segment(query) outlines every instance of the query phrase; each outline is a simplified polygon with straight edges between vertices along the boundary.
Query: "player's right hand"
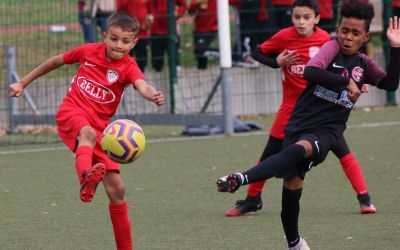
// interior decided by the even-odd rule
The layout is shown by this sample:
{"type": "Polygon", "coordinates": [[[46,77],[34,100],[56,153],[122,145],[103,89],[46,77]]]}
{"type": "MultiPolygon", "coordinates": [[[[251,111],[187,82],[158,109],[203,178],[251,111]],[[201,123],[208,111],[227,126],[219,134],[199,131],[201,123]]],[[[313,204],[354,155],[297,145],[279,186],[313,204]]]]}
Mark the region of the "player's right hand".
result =
{"type": "Polygon", "coordinates": [[[354,103],[356,102],[362,93],[361,91],[358,87],[356,83],[351,79],[348,85],[347,86],[348,94],[348,98],[354,103]]]}
{"type": "Polygon", "coordinates": [[[18,97],[22,95],[24,88],[22,84],[18,82],[17,83],[11,84],[9,87],[9,96],[14,97],[18,97]]]}
{"type": "Polygon", "coordinates": [[[277,62],[280,67],[284,67],[288,65],[297,61],[298,59],[298,53],[297,55],[296,51],[291,51],[287,49],[286,49],[280,53],[277,58],[277,62]]]}

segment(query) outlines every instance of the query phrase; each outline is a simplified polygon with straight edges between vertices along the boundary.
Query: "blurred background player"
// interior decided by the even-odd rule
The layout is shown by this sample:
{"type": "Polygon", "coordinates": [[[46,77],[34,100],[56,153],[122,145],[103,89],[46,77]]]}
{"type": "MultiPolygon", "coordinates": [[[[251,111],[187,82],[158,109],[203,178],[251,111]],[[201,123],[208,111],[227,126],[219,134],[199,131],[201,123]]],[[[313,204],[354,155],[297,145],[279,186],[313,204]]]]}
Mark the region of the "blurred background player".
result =
{"type": "MultiPolygon", "coordinates": [[[[158,72],[162,71],[164,64],[164,56],[168,49],[168,37],[169,33],[168,26],[168,0],[152,0],[153,7],[154,13],[154,21],[151,27],[151,48],[152,66],[155,71],[158,72]]],[[[187,7],[186,0],[174,0],[174,16],[177,21],[180,18],[185,14],[187,7]]],[[[178,49],[179,49],[179,36],[176,30],[176,53],[177,57],[176,59],[177,65],[180,65],[178,49]]]]}
{"type": "Polygon", "coordinates": [[[110,201],[109,206],[109,211],[114,233],[117,249],[124,249],[129,250],[133,248],[131,226],[128,211],[128,204],[125,198],[125,187],[121,177],[119,165],[108,158],[102,150],[100,143],[103,131],[109,123],[109,119],[114,115],[126,87],[131,85],[146,99],[160,106],[165,102],[163,94],[147,83],[136,63],[128,54],[136,44],[138,39],[136,35],[139,30],[139,24],[135,18],[125,13],[116,13],[109,18],[107,26],[107,32],[103,34],[104,42],[86,44],[49,59],[29,73],[18,82],[10,85],[9,90],[10,96],[21,96],[25,88],[33,81],[41,76],[54,70],[65,64],[80,64],[78,70],[71,83],[69,91],[60,106],[56,116],[58,134],[71,151],[75,153],[76,159],[75,165],[80,185],[80,199],[84,202],[92,202],[98,184],[102,181],[107,195],[110,201]]]}
{"type": "Polygon", "coordinates": [[[231,0],[230,4],[236,7],[237,13],[237,36],[233,50],[233,60],[235,65],[238,66],[252,68],[257,68],[260,64],[252,58],[250,54],[261,42],[260,38],[266,35],[267,31],[266,30],[268,16],[267,11],[267,0],[231,0]]]}
{"type": "MultiPolygon", "coordinates": [[[[304,67],[309,60],[318,53],[320,48],[325,42],[330,41],[330,37],[327,32],[317,27],[319,19],[318,5],[315,1],[309,0],[298,0],[293,3],[292,12],[292,18],[293,26],[283,29],[260,45],[259,49],[255,50],[252,54],[254,58],[264,64],[274,68],[282,68],[283,74],[282,87],[283,85],[283,95],[282,102],[272,126],[268,140],[259,162],[261,162],[268,157],[279,152],[285,136],[284,131],[297,100],[300,95],[307,86],[307,82],[303,77],[304,67]],[[298,9],[305,9],[308,11],[303,11],[298,13],[298,9]]],[[[360,167],[354,155],[350,150],[344,138],[340,138],[339,142],[331,149],[339,159],[343,170],[351,183],[354,190],[356,191],[360,206],[361,213],[375,213],[376,209],[371,203],[364,178],[360,167]]],[[[252,211],[256,211],[262,208],[262,201],[261,197],[262,189],[265,184],[265,180],[249,185],[246,199],[237,201],[235,207],[226,211],[226,216],[239,216],[252,211]]]]}
{"type": "Polygon", "coordinates": [[[319,27],[325,30],[330,34],[333,34],[336,30],[337,12],[338,4],[339,0],[319,0],[316,2],[318,2],[320,13],[320,20],[318,24],[319,27]]]}
{"type": "Polygon", "coordinates": [[[337,144],[337,139],[343,136],[349,116],[356,102],[361,95],[364,84],[369,84],[383,90],[394,91],[398,89],[400,74],[400,19],[396,17],[390,18],[389,27],[386,33],[391,46],[391,55],[389,64],[385,72],[376,62],[359,52],[360,47],[371,38],[370,24],[374,15],[374,9],[372,4],[349,0],[341,4],[339,23],[337,31],[337,38],[326,43],[322,46],[320,52],[307,63],[304,72],[304,77],[308,82],[306,88],[299,97],[289,121],[285,129],[285,138],[280,152],[267,158],[257,166],[253,167],[242,173],[235,173],[219,178],[217,182],[218,192],[236,192],[240,186],[249,184],[257,181],[274,177],[283,178],[281,219],[289,249],[310,250],[304,238],[300,237],[298,226],[300,210],[300,201],[306,173],[324,161],[330,149],[337,144]]]}
{"type": "Polygon", "coordinates": [[[288,27],[292,25],[291,18],[291,8],[293,1],[294,0],[271,0],[273,15],[275,22],[275,28],[274,32],[275,32],[283,28],[284,28],[288,27]]]}
{"type": "Polygon", "coordinates": [[[88,24],[89,22],[89,37],[88,42],[94,43],[98,41],[98,35],[106,31],[108,18],[114,13],[116,12],[116,0],[86,0],[84,7],[85,19],[88,24]],[[98,33],[98,27],[101,30],[98,33]]]}
{"type": "Polygon", "coordinates": [[[189,6],[188,11],[190,15],[194,16],[194,28],[193,32],[194,50],[197,62],[197,69],[207,69],[208,57],[212,56],[216,57],[220,56],[218,50],[210,48],[211,43],[216,40],[218,33],[217,4],[217,0],[192,0],[189,6]]]}
{"type": "Polygon", "coordinates": [[[81,0],[77,2],[78,14],[78,21],[82,29],[84,41],[84,43],[89,43],[93,41],[95,39],[91,36],[92,32],[91,27],[92,20],[85,15],[85,10],[86,2],[85,0],[81,0]]]}
{"type": "Polygon", "coordinates": [[[135,47],[129,54],[135,57],[137,63],[142,72],[145,72],[148,60],[148,48],[150,40],[151,30],[151,26],[153,22],[154,18],[153,13],[153,7],[152,0],[117,0],[117,10],[126,12],[134,16],[138,19],[140,25],[140,29],[137,36],[139,40],[135,47]]]}

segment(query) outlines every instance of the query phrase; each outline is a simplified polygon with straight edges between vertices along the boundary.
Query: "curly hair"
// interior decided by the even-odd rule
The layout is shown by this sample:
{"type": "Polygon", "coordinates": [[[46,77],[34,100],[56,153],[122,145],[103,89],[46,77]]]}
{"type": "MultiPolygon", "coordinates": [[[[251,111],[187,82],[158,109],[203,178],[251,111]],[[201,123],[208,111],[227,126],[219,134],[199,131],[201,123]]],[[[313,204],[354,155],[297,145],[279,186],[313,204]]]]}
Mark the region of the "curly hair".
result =
{"type": "Polygon", "coordinates": [[[340,13],[339,24],[341,23],[343,17],[348,18],[352,17],[357,19],[364,20],[365,22],[365,32],[369,32],[371,22],[375,14],[373,5],[367,1],[357,0],[348,0],[343,2],[340,9],[340,13]]]}

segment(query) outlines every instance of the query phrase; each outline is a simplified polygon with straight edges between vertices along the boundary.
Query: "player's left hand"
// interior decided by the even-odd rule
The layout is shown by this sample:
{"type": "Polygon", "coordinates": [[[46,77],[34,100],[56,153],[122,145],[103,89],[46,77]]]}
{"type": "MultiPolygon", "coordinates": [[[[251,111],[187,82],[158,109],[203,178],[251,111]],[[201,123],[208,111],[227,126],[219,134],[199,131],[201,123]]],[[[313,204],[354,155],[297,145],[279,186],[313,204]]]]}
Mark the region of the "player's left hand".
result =
{"type": "Polygon", "coordinates": [[[367,84],[363,84],[361,89],[361,93],[368,93],[369,89],[369,85],[367,84]]]}
{"type": "Polygon", "coordinates": [[[400,17],[395,16],[395,17],[389,19],[389,26],[387,30],[386,35],[391,46],[392,47],[399,48],[400,46],[400,17]]]}
{"type": "Polygon", "coordinates": [[[164,96],[162,92],[161,91],[157,91],[153,96],[153,100],[152,100],[156,105],[161,106],[164,104],[164,96]]]}
{"type": "Polygon", "coordinates": [[[24,88],[22,84],[18,82],[17,83],[11,84],[9,87],[9,96],[13,97],[17,97],[21,96],[24,90],[24,88]]]}

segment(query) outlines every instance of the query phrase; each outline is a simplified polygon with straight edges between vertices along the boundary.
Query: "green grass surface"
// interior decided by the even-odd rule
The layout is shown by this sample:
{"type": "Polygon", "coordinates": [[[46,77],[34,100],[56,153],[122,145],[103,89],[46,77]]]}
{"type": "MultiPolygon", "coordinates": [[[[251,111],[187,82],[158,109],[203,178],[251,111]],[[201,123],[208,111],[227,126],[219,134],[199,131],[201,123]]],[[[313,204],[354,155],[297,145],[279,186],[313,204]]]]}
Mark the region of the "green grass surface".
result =
{"type": "MultiPolygon", "coordinates": [[[[135,245],[135,249],[282,249],[287,249],[280,219],[281,180],[276,179],[270,180],[263,194],[264,207],[261,211],[237,218],[226,218],[223,212],[234,204],[234,200],[244,198],[247,188],[242,188],[235,194],[217,193],[214,182],[218,177],[236,171],[242,171],[251,167],[261,152],[266,139],[266,132],[255,134],[246,134],[230,137],[219,136],[215,137],[149,143],[143,156],[135,163],[122,166],[122,176],[126,185],[135,245]]],[[[368,249],[398,249],[400,245],[400,159],[398,146],[400,142],[400,125],[365,127],[358,126],[377,122],[400,121],[398,107],[367,112],[355,111],[352,115],[346,135],[349,143],[361,165],[374,203],[378,211],[376,215],[360,215],[356,196],[334,156],[330,155],[324,163],[311,171],[307,176],[301,202],[300,231],[312,249],[368,249]]],[[[0,240],[0,249],[14,250],[27,249],[114,249],[114,240],[108,212],[108,200],[101,185],[92,204],[83,204],[78,197],[79,188],[75,174],[73,156],[67,149],[43,152],[0,155],[0,209],[1,213],[0,240]]],[[[265,123],[267,129],[270,125],[270,120],[265,123]]]]}

